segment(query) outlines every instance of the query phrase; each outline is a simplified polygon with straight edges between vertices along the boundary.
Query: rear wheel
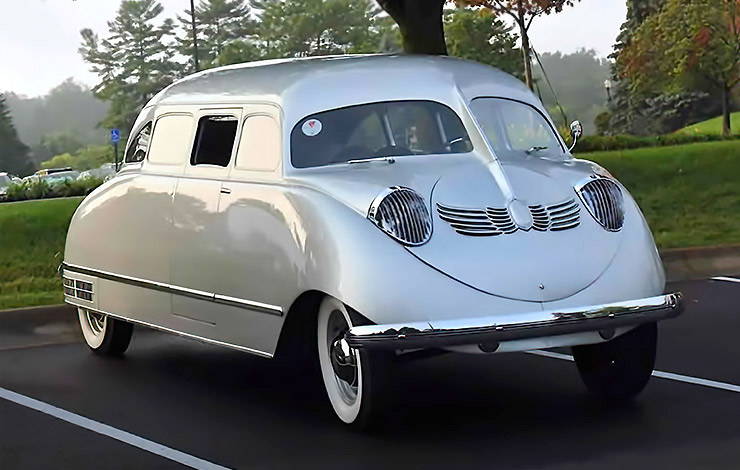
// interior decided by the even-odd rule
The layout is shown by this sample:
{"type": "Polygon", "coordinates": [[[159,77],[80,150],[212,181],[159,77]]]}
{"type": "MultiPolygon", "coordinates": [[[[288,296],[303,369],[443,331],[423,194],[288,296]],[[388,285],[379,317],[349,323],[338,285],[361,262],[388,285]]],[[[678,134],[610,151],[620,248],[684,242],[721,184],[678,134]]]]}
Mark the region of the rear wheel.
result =
{"type": "Polygon", "coordinates": [[[116,319],[104,314],[91,311],[84,308],[78,308],[78,315],[81,328],[85,341],[92,351],[99,354],[115,356],[123,354],[129,346],[133,331],[133,326],[131,323],[116,319]]]}
{"type": "Polygon", "coordinates": [[[603,343],[573,347],[573,355],[581,376],[588,390],[593,394],[604,399],[614,401],[622,401],[631,399],[641,392],[647,384],[653,371],[656,356],[657,336],[657,323],[646,323],[610,341],[603,343]]]}
{"type": "Polygon", "coordinates": [[[388,388],[388,378],[389,370],[392,365],[392,353],[355,350],[349,347],[345,339],[345,334],[353,324],[347,308],[341,301],[327,296],[319,307],[317,331],[318,351],[321,373],[330,403],[336,414],[342,422],[359,429],[365,429],[377,424],[385,407],[388,388]]]}

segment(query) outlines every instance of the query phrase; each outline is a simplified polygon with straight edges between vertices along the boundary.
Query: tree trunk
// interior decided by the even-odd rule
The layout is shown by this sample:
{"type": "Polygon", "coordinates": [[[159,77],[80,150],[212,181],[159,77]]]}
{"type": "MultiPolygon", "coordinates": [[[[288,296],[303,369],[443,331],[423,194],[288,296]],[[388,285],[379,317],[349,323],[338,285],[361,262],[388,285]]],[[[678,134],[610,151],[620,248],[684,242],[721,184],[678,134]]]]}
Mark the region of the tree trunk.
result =
{"type": "Polygon", "coordinates": [[[397,23],[402,34],[404,51],[410,54],[424,54],[443,55],[447,54],[443,25],[443,7],[446,0],[377,0],[380,5],[397,23]]]}
{"type": "Polygon", "coordinates": [[[193,53],[193,57],[195,70],[197,73],[200,69],[199,62],[199,55],[197,39],[196,16],[195,8],[194,4],[194,0],[190,0],[191,10],[191,23],[192,31],[193,53]]]}
{"type": "Polygon", "coordinates": [[[517,22],[519,27],[522,44],[522,50],[524,66],[524,76],[526,85],[530,90],[534,91],[534,86],[532,74],[531,57],[531,48],[528,36],[528,33],[524,16],[524,12],[520,5],[517,22]]]}
{"type": "Polygon", "coordinates": [[[722,117],[723,115],[722,124],[722,135],[726,137],[730,137],[731,133],[730,97],[731,91],[727,85],[723,83],[722,90],[722,117]]]}

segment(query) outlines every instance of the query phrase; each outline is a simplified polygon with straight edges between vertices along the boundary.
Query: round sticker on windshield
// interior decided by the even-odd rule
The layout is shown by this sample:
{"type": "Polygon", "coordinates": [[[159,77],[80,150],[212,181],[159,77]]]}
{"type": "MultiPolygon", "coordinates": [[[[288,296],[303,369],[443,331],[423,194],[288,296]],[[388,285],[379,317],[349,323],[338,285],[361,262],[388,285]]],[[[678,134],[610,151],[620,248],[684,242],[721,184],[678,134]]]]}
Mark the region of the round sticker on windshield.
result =
{"type": "Polygon", "coordinates": [[[319,120],[315,119],[309,119],[303,123],[302,128],[302,132],[307,136],[312,137],[317,135],[321,132],[322,128],[322,124],[319,120]]]}

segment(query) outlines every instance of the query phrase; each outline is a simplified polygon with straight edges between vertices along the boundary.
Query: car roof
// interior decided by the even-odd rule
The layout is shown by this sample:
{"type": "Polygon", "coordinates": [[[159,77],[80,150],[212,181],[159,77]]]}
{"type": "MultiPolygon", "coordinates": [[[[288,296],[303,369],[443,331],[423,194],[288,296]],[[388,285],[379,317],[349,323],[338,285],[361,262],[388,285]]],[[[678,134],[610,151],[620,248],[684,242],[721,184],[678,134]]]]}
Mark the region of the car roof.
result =
{"type": "Polygon", "coordinates": [[[448,104],[461,96],[469,100],[478,96],[496,96],[512,98],[540,107],[539,101],[524,84],[512,76],[495,68],[475,62],[444,56],[392,55],[345,55],[259,61],[216,68],[197,73],[177,81],[157,94],[147,106],[206,103],[210,105],[243,102],[264,102],[278,104],[288,113],[287,120],[296,120],[315,112],[369,102],[409,99],[422,99],[437,100],[448,104]]]}

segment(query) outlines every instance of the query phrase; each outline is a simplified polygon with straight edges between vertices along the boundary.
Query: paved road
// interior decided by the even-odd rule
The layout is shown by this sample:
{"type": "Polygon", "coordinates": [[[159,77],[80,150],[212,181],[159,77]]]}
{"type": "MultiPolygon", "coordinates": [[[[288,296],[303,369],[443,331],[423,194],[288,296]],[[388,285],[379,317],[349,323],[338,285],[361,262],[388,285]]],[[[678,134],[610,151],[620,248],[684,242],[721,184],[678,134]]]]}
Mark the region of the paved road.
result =
{"type": "MultiPolygon", "coordinates": [[[[17,340],[11,348],[0,349],[0,389],[30,397],[219,465],[234,468],[554,468],[558,469],[629,468],[740,468],[740,393],[655,377],[635,404],[611,409],[588,398],[572,362],[527,354],[480,356],[448,355],[402,364],[398,386],[399,402],[383,429],[370,435],[349,432],[335,422],[320,390],[301,374],[275,366],[270,361],[160,333],[138,330],[126,358],[114,360],[92,356],[81,343],[69,343],[69,332],[57,331],[61,344],[49,345],[49,338],[31,343],[44,345],[23,348],[17,340]]],[[[688,310],[682,317],[661,324],[658,370],[740,386],[740,284],[721,281],[694,281],[671,285],[687,294],[688,310]]],[[[175,462],[0,398],[0,468],[183,468],[175,462]]]]}

